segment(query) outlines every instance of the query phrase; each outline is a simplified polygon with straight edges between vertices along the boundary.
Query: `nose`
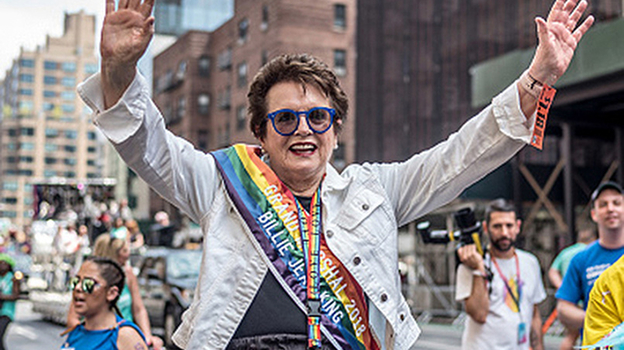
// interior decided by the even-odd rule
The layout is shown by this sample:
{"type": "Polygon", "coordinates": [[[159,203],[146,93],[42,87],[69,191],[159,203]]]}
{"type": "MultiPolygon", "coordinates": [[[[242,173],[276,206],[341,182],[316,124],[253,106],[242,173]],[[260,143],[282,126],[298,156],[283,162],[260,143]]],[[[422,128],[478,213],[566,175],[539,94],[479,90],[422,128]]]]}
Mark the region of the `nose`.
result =
{"type": "Polygon", "coordinates": [[[299,119],[297,129],[296,128],[295,134],[300,135],[308,135],[313,133],[308,124],[306,112],[297,112],[297,116],[299,119]]]}

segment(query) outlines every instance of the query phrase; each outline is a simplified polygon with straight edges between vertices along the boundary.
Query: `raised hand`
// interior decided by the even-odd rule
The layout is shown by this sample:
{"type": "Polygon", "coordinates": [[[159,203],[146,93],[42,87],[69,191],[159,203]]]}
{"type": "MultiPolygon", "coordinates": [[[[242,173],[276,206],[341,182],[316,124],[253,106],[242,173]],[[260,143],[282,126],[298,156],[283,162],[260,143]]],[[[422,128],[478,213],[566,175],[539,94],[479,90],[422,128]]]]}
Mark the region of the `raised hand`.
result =
{"type": "Polygon", "coordinates": [[[537,29],[539,43],[534,57],[529,70],[530,74],[536,79],[541,82],[551,86],[564,74],[568,67],[578,44],[581,39],[594,22],[594,17],[590,15],[579,25],[577,25],[588,5],[586,0],[556,0],[553,5],[546,20],[540,17],[535,18],[537,29]]]}
{"type": "Polygon", "coordinates": [[[132,81],[134,77],[137,62],[145,52],[153,35],[153,30],[154,19],[151,14],[155,0],[119,0],[118,8],[115,10],[115,0],[106,0],[106,13],[102,29],[100,51],[102,58],[102,86],[104,93],[105,107],[107,108],[115,104],[132,81]]]}

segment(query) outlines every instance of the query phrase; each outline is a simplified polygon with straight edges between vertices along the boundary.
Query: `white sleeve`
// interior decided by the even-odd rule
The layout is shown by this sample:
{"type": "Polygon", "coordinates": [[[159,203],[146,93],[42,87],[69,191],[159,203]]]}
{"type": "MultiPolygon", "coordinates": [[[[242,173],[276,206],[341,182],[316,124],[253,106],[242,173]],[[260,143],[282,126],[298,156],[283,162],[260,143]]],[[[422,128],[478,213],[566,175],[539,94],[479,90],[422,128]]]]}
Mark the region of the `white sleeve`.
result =
{"type": "Polygon", "coordinates": [[[135,78],[118,102],[108,109],[104,111],[103,92],[101,86],[101,78],[99,73],[94,75],[78,86],[78,93],[88,106],[94,110],[94,123],[110,141],[129,167],[134,171],[159,194],[186,214],[198,224],[209,210],[220,180],[213,157],[195,149],[191,143],[174,135],[166,129],[164,119],[157,107],[151,99],[145,80],[137,71],[135,78]]]}
{"type": "Polygon", "coordinates": [[[413,156],[405,162],[373,165],[396,213],[399,227],[453,200],[466,188],[497,168],[508,160],[530,141],[532,124],[525,117],[521,109],[517,86],[515,82],[493,99],[492,103],[474,117],[469,119],[458,131],[450,135],[448,139],[427,150],[413,156]]]}
{"type": "Polygon", "coordinates": [[[456,275],[456,286],[455,301],[462,301],[466,299],[471,295],[474,277],[471,269],[470,269],[463,264],[459,264],[456,275]]]}

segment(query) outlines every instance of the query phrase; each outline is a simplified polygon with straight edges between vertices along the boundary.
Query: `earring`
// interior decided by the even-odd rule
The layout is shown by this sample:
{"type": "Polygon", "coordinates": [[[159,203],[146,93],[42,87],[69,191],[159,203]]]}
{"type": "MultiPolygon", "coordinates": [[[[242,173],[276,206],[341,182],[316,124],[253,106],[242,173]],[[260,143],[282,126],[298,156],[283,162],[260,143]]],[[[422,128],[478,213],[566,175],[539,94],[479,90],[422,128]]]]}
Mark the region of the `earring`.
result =
{"type": "Polygon", "coordinates": [[[336,143],[333,149],[336,150],[340,147],[339,146],[338,143],[336,143]]]}

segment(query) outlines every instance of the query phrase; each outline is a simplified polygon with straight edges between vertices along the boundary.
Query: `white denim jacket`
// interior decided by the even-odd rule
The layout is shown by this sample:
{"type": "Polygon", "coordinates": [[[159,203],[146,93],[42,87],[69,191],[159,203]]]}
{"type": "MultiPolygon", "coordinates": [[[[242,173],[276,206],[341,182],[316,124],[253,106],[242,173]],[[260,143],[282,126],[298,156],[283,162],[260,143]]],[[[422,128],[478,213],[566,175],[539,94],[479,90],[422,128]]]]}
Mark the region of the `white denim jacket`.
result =
{"type": "MultiPolygon", "coordinates": [[[[446,141],[401,163],[351,165],[341,175],[329,164],[322,189],[323,219],[324,234],[329,247],[360,284],[369,300],[370,324],[385,349],[409,349],[414,347],[420,331],[401,292],[398,271],[397,228],[441,206],[455,198],[466,188],[508,160],[530,140],[531,128],[521,112],[517,88],[515,82],[495,99],[493,103],[469,121],[446,141]]],[[[173,340],[184,349],[222,349],[226,347],[265,277],[273,268],[227,195],[212,156],[196,150],[193,145],[166,130],[163,118],[151,100],[145,80],[138,74],[118,103],[105,111],[99,73],[77,87],[80,96],[95,113],[94,122],[112,143],[126,163],[155,190],[201,226],[204,236],[201,270],[194,301],[183,317],[183,321],[173,340]]],[[[304,305],[295,298],[298,306],[305,311],[304,305]]]]}

